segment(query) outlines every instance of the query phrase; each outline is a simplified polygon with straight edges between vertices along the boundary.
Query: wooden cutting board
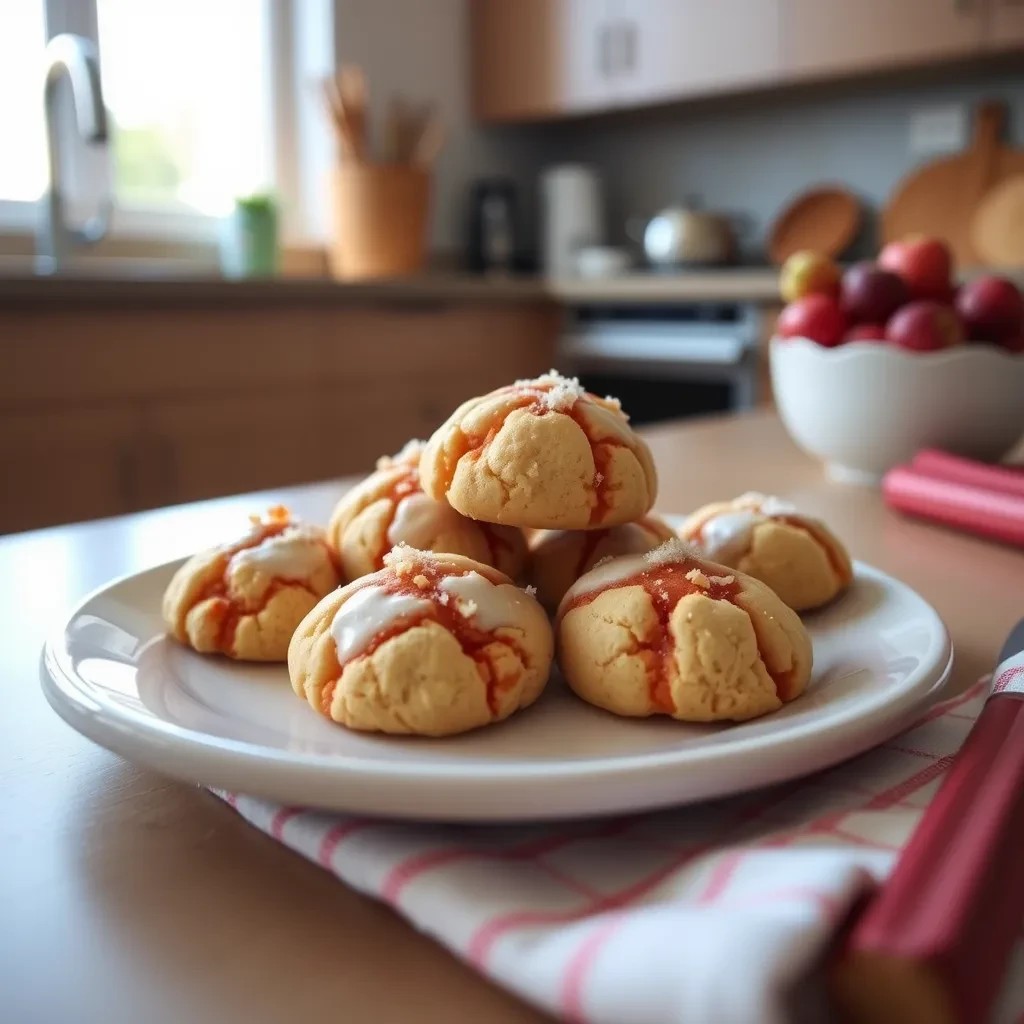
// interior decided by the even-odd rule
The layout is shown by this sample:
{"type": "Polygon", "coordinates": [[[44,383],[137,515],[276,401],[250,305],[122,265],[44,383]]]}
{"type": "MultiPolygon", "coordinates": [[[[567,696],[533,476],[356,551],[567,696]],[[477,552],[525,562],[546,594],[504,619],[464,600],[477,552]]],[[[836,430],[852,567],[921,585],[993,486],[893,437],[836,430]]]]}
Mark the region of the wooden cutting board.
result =
{"type": "Polygon", "coordinates": [[[984,263],[971,241],[971,224],[975,211],[990,188],[1005,178],[1024,172],[1024,151],[1009,148],[1001,142],[1005,118],[1005,104],[987,101],[976,110],[972,143],[963,153],[924,165],[903,180],[881,214],[882,242],[894,241],[911,234],[922,233],[942,238],[950,245],[960,268],[984,263]]]}
{"type": "Polygon", "coordinates": [[[1024,174],[1005,179],[989,190],[978,207],[972,221],[971,239],[975,249],[987,265],[1000,268],[1024,268],[1024,174]]]}

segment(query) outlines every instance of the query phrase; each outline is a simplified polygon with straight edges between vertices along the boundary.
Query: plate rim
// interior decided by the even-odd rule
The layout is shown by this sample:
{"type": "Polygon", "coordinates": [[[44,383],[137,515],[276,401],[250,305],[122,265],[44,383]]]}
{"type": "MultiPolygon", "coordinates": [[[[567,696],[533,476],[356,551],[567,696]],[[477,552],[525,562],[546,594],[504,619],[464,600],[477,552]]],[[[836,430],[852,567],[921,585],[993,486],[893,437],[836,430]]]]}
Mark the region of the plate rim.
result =
{"type": "MultiPolygon", "coordinates": [[[[62,624],[48,634],[41,653],[40,673],[43,692],[52,709],[73,728],[108,749],[137,761],[147,741],[197,766],[184,776],[202,782],[199,776],[226,771],[269,766],[302,774],[327,772],[337,777],[378,782],[400,782],[412,790],[441,783],[452,786],[467,779],[465,764],[419,764],[412,773],[408,760],[364,759],[357,755],[291,752],[192,729],[167,720],[151,712],[142,714],[124,706],[97,702],[72,666],[64,639],[68,627],[90,603],[127,582],[149,575],[169,574],[187,559],[179,558],[117,577],[87,593],[66,615],[62,624]]],[[[708,770],[740,756],[754,757],[780,744],[778,733],[736,738],[733,742],[622,756],[576,759],[560,764],[549,760],[537,765],[511,763],[473,766],[472,783],[563,783],[581,779],[598,780],[661,770],[682,771],[695,766],[708,770]]],[[[804,743],[819,745],[833,733],[872,732],[882,720],[895,722],[932,705],[951,673],[954,653],[949,631],[933,605],[906,583],[865,562],[854,561],[855,575],[886,579],[909,593],[919,601],[942,640],[939,668],[917,669],[896,695],[887,698],[884,692],[852,721],[842,716],[824,726],[813,721],[793,726],[783,734],[787,746],[804,743]]]]}

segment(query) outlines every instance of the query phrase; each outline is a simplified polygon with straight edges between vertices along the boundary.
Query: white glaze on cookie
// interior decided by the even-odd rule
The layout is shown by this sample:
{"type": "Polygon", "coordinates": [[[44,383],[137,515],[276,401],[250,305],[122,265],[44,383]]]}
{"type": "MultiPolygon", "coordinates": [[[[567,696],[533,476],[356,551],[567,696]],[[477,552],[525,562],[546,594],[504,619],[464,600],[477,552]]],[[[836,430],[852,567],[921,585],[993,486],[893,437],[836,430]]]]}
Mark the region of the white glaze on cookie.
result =
{"type": "Polygon", "coordinates": [[[757,492],[749,492],[742,495],[732,503],[733,507],[714,516],[704,522],[694,540],[704,555],[713,560],[728,562],[742,556],[750,547],[753,541],[753,532],[756,526],[772,518],[800,515],[796,506],[777,497],[764,495],[757,492]]]}
{"type": "Polygon", "coordinates": [[[379,633],[397,624],[403,619],[417,619],[429,614],[434,606],[431,600],[404,594],[393,594],[378,586],[370,586],[359,590],[342,605],[332,620],[330,631],[336,645],[339,664],[343,665],[362,653],[379,633]]]}
{"type": "Polygon", "coordinates": [[[232,557],[230,565],[232,570],[251,568],[271,576],[288,579],[306,579],[322,568],[327,557],[323,531],[317,527],[309,525],[291,525],[281,533],[268,537],[256,546],[239,551],[232,557]]]}
{"type": "Polygon", "coordinates": [[[642,554],[619,556],[600,562],[572,585],[561,600],[558,614],[580,595],[606,589],[623,580],[632,578],[661,564],[691,560],[696,557],[693,547],[678,539],[670,539],[655,549],[642,554]]]}
{"type": "Polygon", "coordinates": [[[477,572],[470,572],[463,575],[445,577],[437,587],[442,593],[450,595],[455,601],[455,609],[480,629],[490,631],[505,627],[525,629],[537,615],[536,599],[514,585],[506,583],[495,585],[477,572]]]}
{"type": "Polygon", "coordinates": [[[431,498],[421,492],[416,492],[401,499],[397,504],[394,517],[388,528],[387,539],[392,547],[400,543],[405,543],[412,547],[426,549],[445,531],[455,533],[462,528],[465,519],[446,503],[431,498]]]}

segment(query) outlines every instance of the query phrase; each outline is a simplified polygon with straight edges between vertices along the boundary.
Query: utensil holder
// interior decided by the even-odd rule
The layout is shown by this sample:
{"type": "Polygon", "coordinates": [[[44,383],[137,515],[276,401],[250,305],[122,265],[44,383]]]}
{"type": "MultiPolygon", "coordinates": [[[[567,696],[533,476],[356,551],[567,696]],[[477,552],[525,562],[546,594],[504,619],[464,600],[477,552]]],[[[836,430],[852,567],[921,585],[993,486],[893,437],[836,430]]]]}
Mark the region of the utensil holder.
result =
{"type": "Polygon", "coordinates": [[[421,271],[425,265],[427,227],[430,203],[431,175],[422,168],[401,164],[379,164],[351,163],[334,168],[331,176],[332,232],[328,255],[332,275],[338,278],[349,279],[397,276],[421,271]]]}

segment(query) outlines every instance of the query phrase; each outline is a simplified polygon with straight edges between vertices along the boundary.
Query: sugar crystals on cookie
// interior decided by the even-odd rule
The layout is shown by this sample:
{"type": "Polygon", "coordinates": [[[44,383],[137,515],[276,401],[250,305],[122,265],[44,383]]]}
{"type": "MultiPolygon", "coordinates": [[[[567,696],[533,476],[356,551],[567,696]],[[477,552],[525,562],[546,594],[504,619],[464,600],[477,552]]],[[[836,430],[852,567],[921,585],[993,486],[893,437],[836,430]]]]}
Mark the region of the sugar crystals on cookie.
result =
{"type": "Polygon", "coordinates": [[[636,521],[651,509],[656,495],[657,479],[653,459],[645,443],[635,434],[618,402],[588,393],[577,380],[552,371],[537,378],[518,382],[462,404],[430,438],[420,461],[420,476],[426,493],[474,519],[523,527],[570,529],[596,529],[636,521]]]}

